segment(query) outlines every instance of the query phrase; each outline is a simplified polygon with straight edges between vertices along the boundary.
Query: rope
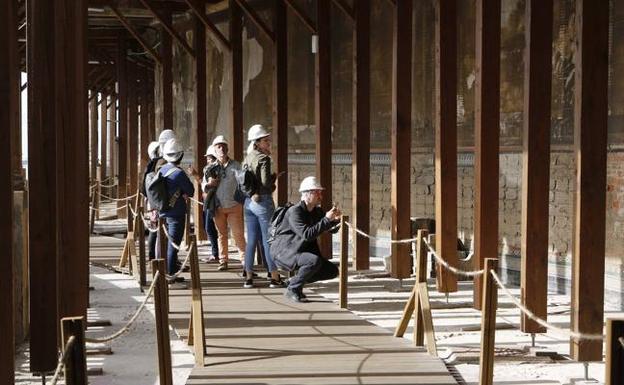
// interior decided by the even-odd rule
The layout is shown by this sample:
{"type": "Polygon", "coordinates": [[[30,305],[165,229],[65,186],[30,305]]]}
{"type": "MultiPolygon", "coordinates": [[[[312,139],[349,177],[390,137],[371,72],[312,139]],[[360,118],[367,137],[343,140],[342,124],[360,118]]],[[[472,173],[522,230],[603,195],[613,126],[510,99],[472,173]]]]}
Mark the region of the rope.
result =
{"type": "Polygon", "coordinates": [[[160,276],[160,272],[157,271],[153,278],[152,282],[148,290],[145,298],[138,308],[134,315],[132,317],[120,330],[113,334],[100,338],[85,338],[85,341],[91,343],[102,343],[110,341],[117,338],[122,335],[128,331],[130,327],[136,320],[145,307],[154,290],[156,282],[157,282],[160,276]]]}
{"type": "Polygon", "coordinates": [[[418,238],[413,238],[397,240],[389,239],[385,238],[381,238],[370,235],[359,229],[358,229],[348,222],[345,222],[346,225],[353,230],[358,234],[362,236],[370,239],[376,241],[383,242],[387,242],[393,244],[407,243],[411,243],[415,242],[418,238]]]}
{"type": "Polygon", "coordinates": [[[203,202],[202,202],[198,200],[193,198],[194,197],[189,197],[190,200],[203,206],[203,202]]]}
{"type": "MultiPolygon", "coordinates": [[[[111,208],[109,209],[113,211],[124,209],[128,206],[127,204],[118,208],[117,207],[111,208]]],[[[95,211],[101,211],[105,209],[104,207],[96,208],[89,206],[89,209],[95,211]]]]}
{"type": "Polygon", "coordinates": [[[51,380],[51,385],[56,385],[59,378],[60,374],[64,367],[69,353],[75,341],[75,336],[71,335],[67,342],[60,358],[59,359],[55,372],[51,380]]]}
{"type": "Polygon", "coordinates": [[[114,187],[118,185],[117,183],[112,183],[114,184],[107,185],[101,184],[100,187],[105,188],[110,188],[114,187]]]}
{"type": "Polygon", "coordinates": [[[165,234],[169,241],[176,250],[180,250],[180,245],[179,245],[175,243],[174,242],[172,238],[169,234],[167,230],[165,225],[163,223],[162,227],[165,234]]]}
{"type": "MultiPolygon", "coordinates": [[[[559,327],[551,324],[536,315],[522,304],[503,284],[497,273],[493,270],[489,270],[491,274],[498,286],[503,292],[514,304],[518,308],[531,319],[540,325],[548,329],[559,332],[571,338],[579,340],[604,340],[604,335],[600,334],[586,334],[565,329],[559,327]]],[[[621,336],[620,340],[624,340],[621,336]]]]}
{"type": "Polygon", "coordinates": [[[150,226],[151,225],[149,221],[148,221],[142,216],[141,215],[141,220],[142,220],[144,224],[144,228],[148,230],[148,231],[152,233],[155,233],[159,230],[155,229],[151,229],[150,226]]]}
{"type": "Polygon", "coordinates": [[[428,241],[423,237],[423,242],[425,243],[437,262],[443,266],[448,270],[452,272],[457,275],[460,275],[473,277],[482,275],[484,273],[484,269],[479,270],[475,271],[467,271],[459,269],[448,264],[448,262],[439,256],[437,254],[428,241]]]}
{"type": "Polygon", "coordinates": [[[135,196],[136,198],[137,193],[134,194],[130,196],[128,196],[124,198],[113,198],[100,193],[97,193],[103,198],[108,199],[114,201],[125,201],[133,199],[135,196]]]}
{"type": "Polygon", "coordinates": [[[128,205],[129,208],[133,216],[133,217],[137,217],[138,213],[135,211],[133,209],[131,205],[128,205]]]}
{"type": "Polygon", "coordinates": [[[191,253],[192,252],[189,252],[186,257],[182,264],[177,272],[172,275],[168,275],[167,273],[166,278],[169,280],[173,280],[179,276],[183,271],[187,265],[189,261],[191,253]]]}

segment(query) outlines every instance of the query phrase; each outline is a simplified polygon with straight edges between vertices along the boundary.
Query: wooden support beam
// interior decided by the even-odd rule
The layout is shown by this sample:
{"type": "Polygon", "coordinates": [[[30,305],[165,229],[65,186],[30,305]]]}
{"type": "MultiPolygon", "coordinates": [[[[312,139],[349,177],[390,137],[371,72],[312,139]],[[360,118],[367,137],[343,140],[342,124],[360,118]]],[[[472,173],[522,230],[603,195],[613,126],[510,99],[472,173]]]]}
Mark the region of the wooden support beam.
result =
{"type": "Polygon", "coordinates": [[[236,0],[229,0],[230,21],[229,25],[230,31],[229,36],[231,48],[231,76],[232,82],[231,99],[230,135],[232,139],[231,142],[230,155],[235,159],[243,159],[243,148],[244,144],[243,135],[243,71],[242,67],[243,63],[242,42],[242,14],[240,8],[237,4],[236,0]]]}
{"type": "Polygon", "coordinates": [[[160,385],[173,385],[172,374],[171,351],[169,333],[168,310],[168,290],[165,277],[166,273],[166,266],[165,259],[156,259],[152,261],[152,271],[154,275],[158,272],[159,274],[154,293],[155,312],[156,324],[158,355],[158,362],[160,385]]]}
{"type": "MultiPolygon", "coordinates": [[[[287,42],[287,19],[286,8],[282,0],[273,0],[273,29],[275,36],[275,42],[273,45],[273,56],[274,60],[273,71],[273,134],[276,151],[275,166],[275,172],[279,174],[288,170],[288,99],[287,94],[288,84],[287,71],[288,67],[287,42]]],[[[276,199],[277,205],[284,205],[288,200],[288,176],[283,174],[277,179],[276,199]]]]}
{"type": "Polygon", "coordinates": [[[285,4],[292,10],[295,15],[299,18],[312,34],[317,34],[317,28],[312,20],[306,15],[304,11],[299,8],[293,0],[284,0],[285,4]]]}
{"type": "MultiPolygon", "coordinates": [[[[315,55],[315,111],[316,133],[316,175],[324,189],[322,207],[325,211],[332,207],[332,152],[331,137],[332,109],[331,86],[331,59],[330,18],[331,0],[318,0],[315,1],[318,37],[318,51],[315,55]]],[[[331,234],[325,233],[320,237],[319,244],[322,256],[332,256],[331,234]]]]}
{"type": "MultiPolygon", "coordinates": [[[[194,156],[193,163],[197,170],[201,171],[205,162],[205,151],[207,147],[207,101],[206,84],[207,80],[206,67],[206,30],[205,26],[199,18],[195,16],[194,21],[194,49],[196,53],[195,62],[195,99],[196,127],[191,138],[192,145],[194,149],[194,156]]],[[[197,203],[193,203],[193,214],[195,225],[195,232],[198,240],[206,240],[206,234],[204,230],[203,206],[197,203]]],[[[196,188],[196,191],[201,192],[200,188],[196,188]]],[[[202,197],[200,192],[197,197],[202,197]]],[[[200,183],[195,186],[200,187],[200,183]]]]}
{"type": "Polygon", "coordinates": [[[130,63],[128,74],[129,72],[128,82],[129,86],[128,93],[128,149],[127,157],[128,161],[129,188],[128,195],[136,193],[138,186],[138,172],[139,152],[138,148],[139,140],[138,111],[138,94],[137,77],[138,73],[136,65],[130,63]]]}
{"type": "Polygon", "coordinates": [[[333,2],[350,20],[354,21],[356,16],[355,17],[355,13],[354,8],[358,6],[357,5],[358,1],[354,2],[354,6],[353,8],[347,4],[344,0],[332,0],[333,2]]]}
{"type": "Polygon", "coordinates": [[[205,13],[205,5],[197,0],[185,0],[185,1],[194,13],[201,21],[210,32],[211,35],[217,43],[221,45],[226,51],[230,51],[231,49],[229,41],[227,39],[215,25],[215,24],[210,21],[205,13]]]}
{"type": "MultiPolygon", "coordinates": [[[[139,155],[139,175],[142,175],[149,161],[149,157],[147,150],[150,141],[149,134],[149,93],[151,92],[149,79],[150,71],[140,71],[140,80],[141,84],[140,91],[140,126],[139,155]]],[[[142,178],[139,176],[139,184],[142,184],[142,178]]]]}
{"type": "Polygon", "coordinates": [[[91,90],[92,96],[89,102],[89,140],[89,177],[91,181],[98,179],[96,174],[98,159],[98,120],[97,97],[97,93],[93,90],[91,90]]]}
{"type": "Polygon", "coordinates": [[[155,71],[150,71],[148,78],[148,88],[149,92],[148,97],[148,110],[149,114],[148,121],[148,130],[150,141],[156,141],[156,125],[155,102],[155,89],[154,91],[155,83],[155,71]]]}
{"type": "Polygon", "coordinates": [[[495,350],[496,315],[498,300],[498,287],[490,271],[498,272],[498,259],[493,259],[489,258],[484,261],[484,271],[482,279],[484,287],[482,300],[483,308],[481,323],[481,348],[479,369],[479,385],[493,385],[493,373],[495,350]]]}
{"type": "MultiPolygon", "coordinates": [[[[475,260],[474,268],[478,270],[483,268],[485,259],[498,257],[498,209],[499,151],[499,142],[500,68],[500,24],[501,0],[476,0],[476,70],[477,68],[475,111],[476,118],[475,125],[475,222],[474,228],[475,260]]],[[[476,277],[474,287],[474,309],[481,309],[482,291],[483,283],[481,277],[476,277]]]]}
{"type": "MultiPolygon", "coordinates": [[[[172,66],[173,54],[171,37],[162,27],[160,31],[161,39],[160,53],[161,59],[161,65],[162,109],[162,115],[163,121],[159,131],[167,129],[173,129],[173,87],[172,66]]],[[[166,12],[163,16],[164,19],[169,22],[171,21],[171,12],[166,12]]]]}
{"type": "Polygon", "coordinates": [[[65,384],[69,385],[88,384],[86,357],[85,338],[84,334],[87,326],[85,320],[86,316],[79,316],[77,317],[65,317],[61,319],[62,337],[62,345],[63,349],[68,351],[64,372],[65,384]],[[68,344],[70,337],[74,338],[73,342],[70,347],[68,344]]]}
{"type": "MultiPolygon", "coordinates": [[[[455,1],[436,1],[435,46],[436,44],[435,73],[436,89],[435,106],[435,207],[436,229],[436,252],[452,266],[457,266],[457,121],[457,18],[457,5],[455,1]]],[[[457,292],[457,276],[437,263],[436,268],[437,291],[445,293],[457,292]]]]}
{"type": "MultiPolygon", "coordinates": [[[[576,158],[576,177],[574,223],[574,251],[572,279],[571,326],[574,331],[590,334],[601,334],[603,329],[604,301],[606,201],[607,139],[608,107],[609,3],[584,0],[577,0],[576,7],[577,49],[576,53],[575,86],[574,142],[576,158]]],[[[602,340],[573,340],[571,342],[571,355],[575,361],[602,361],[602,340]]]]}
{"type": "Polygon", "coordinates": [[[195,53],[188,43],[184,37],[180,36],[174,28],[172,24],[170,15],[171,11],[167,9],[166,14],[162,14],[158,11],[154,5],[151,0],[139,0],[141,4],[150,11],[155,18],[159,21],[162,26],[172,38],[176,40],[190,56],[194,57],[195,53]]]}
{"type": "MultiPolygon", "coordinates": [[[[547,320],[548,254],[550,163],[551,80],[553,0],[527,0],[525,7],[525,40],[526,44],[524,70],[525,77],[524,100],[522,208],[521,255],[521,298],[525,306],[540,318],[547,320]]],[[[526,333],[543,333],[547,329],[532,320],[526,314],[521,313],[521,330],[526,333]]]]}
{"type": "MultiPolygon", "coordinates": [[[[0,172],[0,210],[4,213],[0,219],[0,243],[6,247],[3,253],[3,260],[0,267],[0,331],[0,383],[14,384],[15,358],[14,288],[13,253],[12,249],[13,239],[13,188],[12,177],[14,165],[10,167],[4,167],[0,172]]],[[[19,131],[20,97],[20,76],[17,45],[16,2],[12,1],[5,1],[0,3],[0,52],[4,52],[0,57],[0,105],[4,106],[0,110],[0,125],[12,135],[0,135],[0,151],[14,163],[12,155],[13,132],[19,131]]]]}
{"type": "Polygon", "coordinates": [[[160,58],[156,52],[141,36],[130,23],[117,8],[117,7],[111,4],[109,7],[113,13],[120,22],[126,29],[137,41],[150,55],[155,61],[159,63],[161,62],[160,58]]]}
{"type": "MultiPolygon", "coordinates": [[[[354,2],[354,11],[355,29],[353,37],[353,62],[354,70],[353,93],[354,97],[353,106],[354,120],[353,118],[352,145],[353,158],[352,167],[352,216],[355,227],[369,234],[370,229],[370,13],[371,7],[370,0],[361,0],[354,2]]],[[[353,253],[355,261],[355,270],[365,270],[370,268],[369,238],[358,236],[354,231],[352,235],[353,243],[353,253]]]]}
{"type": "Polygon", "coordinates": [[[31,0],[27,2],[28,25],[27,29],[28,37],[27,61],[29,86],[28,99],[28,108],[29,198],[28,203],[29,220],[28,249],[29,253],[30,319],[30,371],[38,373],[53,371],[57,364],[59,329],[57,285],[57,194],[56,171],[56,145],[55,82],[55,64],[54,41],[55,21],[53,17],[56,3],[45,0],[31,0]]]}
{"type": "MultiPolygon", "coordinates": [[[[116,148],[117,144],[116,140],[117,136],[117,100],[116,95],[110,95],[110,104],[108,108],[108,116],[107,120],[109,124],[108,136],[109,158],[109,174],[113,180],[109,184],[114,184],[115,178],[117,175],[116,168],[117,160],[117,156],[118,152],[116,148]]],[[[111,189],[108,195],[114,197],[115,197],[114,191],[117,189],[111,189]]]]}
{"type": "MultiPolygon", "coordinates": [[[[411,237],[410,209],[410,164],[407,160],[411,159],[411,131],[412,43],[412,15],[413,5],[411,1],[399,1],[394,9],[393,38],[392,129],[391,142],[391,186],[392,220],[391,235],[392,239],[405,239],[411,237]]],[[[409,244],[392,244],[392,268],[391,275],[395,278],[405,278],[410,276],[411,271],[410,248],[409,244]]]]}
{"type": "Polygon", "coordinates": [[[266,24],[259,16],[255,10],[251,7],[249,5],[245,0],[236,0],[237,3],[247,16],[261,31],[271,42],[275,42],[275,37],[273,32],[269,28],[266,24]]]}
{"type": "Polygon", "coordinates": [[[624,319],[620,318],[609,318],[607,321],[607,332],[605,344],[606,349],[605,366],[605,385],[616,385],[624,383],[624,366],[621,364],[624,360],[624,319]]]}
{"type": "MultiPolygon", "coordinates": [[[[118,197],[121,198],[128,196],[127,176],[127,172],[128,112],[128,75],[126,55],[127,47],[127,40],[124,34],[120,34],[118,42],[118,48],[116,64],[117,68],[118,96],[118,118],[117,151],[118,157],[117,161],[118,173],[118,197]]],[[[125,218],[125,210],[118,209],[118,218],[125,218]]],[[[124,205],[124,201],[119,201],[116,206],[120,209],[124,205]]]]}

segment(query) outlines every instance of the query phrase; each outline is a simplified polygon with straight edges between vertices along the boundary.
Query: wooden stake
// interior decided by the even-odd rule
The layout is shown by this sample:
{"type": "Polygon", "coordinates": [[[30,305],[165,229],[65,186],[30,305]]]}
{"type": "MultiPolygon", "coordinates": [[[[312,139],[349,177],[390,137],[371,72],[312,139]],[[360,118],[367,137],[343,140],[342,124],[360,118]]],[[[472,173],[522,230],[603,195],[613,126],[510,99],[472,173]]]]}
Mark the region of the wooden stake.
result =
{"type": "MultiPolygon", "coordinates": [[[[426,290],[427,260],[428,249],[425,240],[428,235],[428,230],[419,230],[417,234],[416,255],[416,261],[415,265],[416,269],[416,273],[415,290],[419,291],[422,287],[419,285],[424,283],[426,290]]],[[[413,341],[416,346],[423,346],[427,327],[423,317],[425,304],[429,308],[428,298],[426,303],[423,304],[422,298],[420,294],[414,298],[415,303],[413,316],[414,318],[414,330],[413,341]]],[[[429,317],[431,317],[430,308],[428,312],[429,317]]],[[[432,345],[435,346],[435,340],[432,345]]],[[[430,344],[428,340],[428,347],[430,344]]]]}
{"type": "Polygon", "coordinates": [[[418,311],[418,307],[421,307],[420,316],[422,320],[422,327],[424,334],[428,353],[433,356],[437,356],[437,349],[435,339],[435,335],[431,312],[430,302],[429,300],[427,284],[426,282],[418,283],[418,305],[415,311],[418,311]]]}
{"type": "Polygon", "coordinates": [[[482,301],[481,344],[480,364],[479,385],[493,385],[493,374],[495,343],[496,321],[496,315],[498,296],[498,288],[490,271],[498,272],[498,259],[488,258],[485,262],[483,277],[484,288],[482,301]]]}
{"type": "Polygon", "coordinates": [[[65,385],[79,385],[88,384],[87,368],[86,361],[86,353],[84,335],[84,331],[86,328],[84,317],[67,317],[61,319],[61,330],[63,345],[63,350],[65,350],[66,345],[70,337],[74,336],[74,341],[69,351],[65,365],[64,371],[65,381],[65,385]]]}
{"type": "Polygon", "coordinates": [[[347,309],[348,307],[348,265],[349,261],[348,257],[349,245],[349,231],[346,224],[350,217],[342,215],[340,222],[341,246],[339,274],[339,304],[340,308],[347,309]]]}
{"type": "Polygon", "coordinates": [[[166,273],[166,263],[164,259],[153,259],[152,266],[153,276],[158,270],[159,276],[155,289],[154,294],[156,321],[159,371],[160,385],[173,385],[172,375],[171,356],[171,351],[169,335],[168,309],[166,273]]]}
{"type": "Polygon", "coordinates": [[[138,251],[139,259],[139,282],[141,287],[146,286],[146,260],[145,237],[145,228],[143,220],[144,216],[143,212],[144,208],[141,207],[137,209],[138,224],[137,229],[139,247],[138,251]]]}
{"type": "MultiPolygon", "coordinates": [[[[206,346],[204,330],[203,307],[202,291],[197,248],[197,237],[192,234],[190,254],[191,282],[192,306],[191,313],[192,327],[193,325],[192,345],[194,346],[195,362],[195,367],[204,367],[205,363],[204,358],[206,350],[206,346]]],[[[189,344],[191,337],[189,334],[189,344]]]]}

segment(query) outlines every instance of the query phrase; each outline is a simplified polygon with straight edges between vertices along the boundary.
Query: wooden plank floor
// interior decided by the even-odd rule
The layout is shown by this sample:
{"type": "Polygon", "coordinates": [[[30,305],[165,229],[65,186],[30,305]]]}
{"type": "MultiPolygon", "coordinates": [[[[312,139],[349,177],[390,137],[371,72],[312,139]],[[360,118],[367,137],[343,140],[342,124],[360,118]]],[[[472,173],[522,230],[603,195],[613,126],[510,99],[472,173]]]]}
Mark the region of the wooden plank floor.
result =
{"type": "MultiPolygon", "coordinates": [[[[206,367],[193,369],[186,384],[426,384],[457,384],[440,359],[429,356],[422,348],[414,348],[409,340],[393,337],[390,331],[367,322],[308,289],[306,293],[312,302],[299,304],[290,301],[283,297],[283,289],[270,289],[265,278],[256,279],[257,288],[244,290],[240,276],[241,267],[235,260],[231,260],[229,272],[218,272],[215,264],[200,263],[203,293],[207,348],[206,367]]],[[[171,289],[170,294],[170,323],[181,337],[187,338],[190,313],[190,289],[171,289]]],[[[123,243],[113,238],[98,237],[92,238],[91,261],[102,263],[117,262],[123,243]]],[[[207,253],[206,246],[201,246],[199,254],[207,253]]],[[[191,275],[184,273],[187,281],[191,275]]],[[[179,258],[183,260],[185,252],[179,258]]]]}

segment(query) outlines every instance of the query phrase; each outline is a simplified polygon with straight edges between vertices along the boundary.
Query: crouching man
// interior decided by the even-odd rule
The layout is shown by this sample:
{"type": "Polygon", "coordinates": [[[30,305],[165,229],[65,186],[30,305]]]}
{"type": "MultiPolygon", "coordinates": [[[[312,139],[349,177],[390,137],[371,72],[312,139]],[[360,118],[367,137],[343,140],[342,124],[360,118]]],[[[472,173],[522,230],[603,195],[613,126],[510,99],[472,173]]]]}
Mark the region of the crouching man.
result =
{"type": "Polygon", "coordinates": [[[301,193],[301,202],[289,208],[281,221],[274,230],[270,244],[270,252],[278,266],[291,271],[298,269],[297,275],[291,278],[284,296],[296,302],[306,302],[306,297],[303,293],[303,286],[308,283],[335,278],[338,274],[337,267],[321,255],[317,240],[320,235],[335,226],[340,220],[341,212],[335,207],[325,213],[319,206],[322,200],[323,187],[318,183],[315,177],[306,177],[302,182],[299,189],[301,193]]]}

